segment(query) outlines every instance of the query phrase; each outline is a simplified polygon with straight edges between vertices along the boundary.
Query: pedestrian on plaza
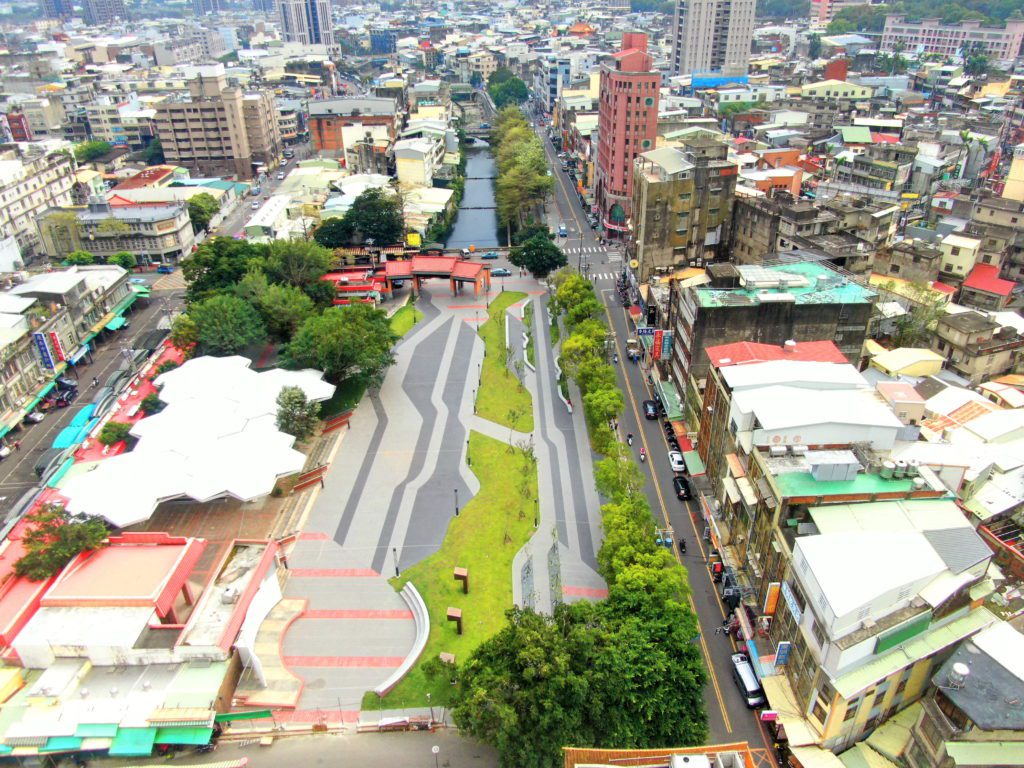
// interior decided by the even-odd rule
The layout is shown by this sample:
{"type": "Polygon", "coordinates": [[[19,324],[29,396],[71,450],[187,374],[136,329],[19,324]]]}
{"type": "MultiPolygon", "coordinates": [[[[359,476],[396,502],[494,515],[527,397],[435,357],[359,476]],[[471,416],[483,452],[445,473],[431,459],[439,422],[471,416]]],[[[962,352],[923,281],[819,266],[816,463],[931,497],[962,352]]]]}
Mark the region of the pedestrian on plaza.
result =
{"type": "Polygon", "coordinates": [[[14,443],[14,450],[16,451],[20,451],[20,448],[21,444],[20,440],[16,440],[14,443]]]}
{"type": "Polygon", "coordinates": [[[92,379],[92,384],[93,388],[98,387],[99,383],[99,378],[94,376],[92,379]]]}

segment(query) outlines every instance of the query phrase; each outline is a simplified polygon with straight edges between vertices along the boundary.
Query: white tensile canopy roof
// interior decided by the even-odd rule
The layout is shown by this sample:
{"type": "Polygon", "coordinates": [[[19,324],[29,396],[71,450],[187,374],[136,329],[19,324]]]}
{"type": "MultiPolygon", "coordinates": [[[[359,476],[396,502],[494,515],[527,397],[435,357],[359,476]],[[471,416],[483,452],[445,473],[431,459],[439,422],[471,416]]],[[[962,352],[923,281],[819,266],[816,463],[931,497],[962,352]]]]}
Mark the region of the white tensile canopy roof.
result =
{"type": "Polygon", "coordinates": [[[115,526],[123,527],[147,520],[162,501],[179,498],[208,501],[227,495],[246,502],[269,494],[279,478],[302,470],[306,456],[292,448],[295,438],[276,429],[277,396],[285,385],[301,387],[310,401],[325,401],[333,395],[336,387],[322,380],[322,373],[314,370],[290,371],[276,369],[261,373],[249,369],[250,360],[240,356],[222,358],[199,357],[156,378],[166,409],[135,424],[130,432],[139,440],[133,451],[100,461],[92,471],[73,477],[61,491],[69,500],[66,508],[72,513],[102,516],[115,526]]]}

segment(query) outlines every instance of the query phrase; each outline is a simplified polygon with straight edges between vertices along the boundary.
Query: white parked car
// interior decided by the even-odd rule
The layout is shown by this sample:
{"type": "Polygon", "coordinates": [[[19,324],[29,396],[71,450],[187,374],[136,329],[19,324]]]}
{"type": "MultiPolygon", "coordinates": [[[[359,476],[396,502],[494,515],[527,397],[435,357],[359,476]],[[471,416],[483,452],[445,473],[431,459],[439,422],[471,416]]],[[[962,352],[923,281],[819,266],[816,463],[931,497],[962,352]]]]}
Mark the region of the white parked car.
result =
{"type": "Polygon", "coordinates": [[[668,454],[669,461],[671,468],[674,472],[685,473],[687,468],[685,462],[681,453],[676,451],[670,451],[668,454]]]}

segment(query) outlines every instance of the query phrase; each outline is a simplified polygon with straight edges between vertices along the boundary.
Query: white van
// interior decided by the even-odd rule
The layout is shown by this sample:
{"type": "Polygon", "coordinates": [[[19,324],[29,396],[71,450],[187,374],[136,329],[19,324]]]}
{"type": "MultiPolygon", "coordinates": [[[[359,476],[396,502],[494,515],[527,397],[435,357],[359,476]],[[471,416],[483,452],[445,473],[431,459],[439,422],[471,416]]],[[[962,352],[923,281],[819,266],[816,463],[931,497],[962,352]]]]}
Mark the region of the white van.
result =
{"type": "Polygon", "coordinates": [[[746,654],[742,653],[732,654],[733,678],[748,708],[752,709],[764,706],[765,702],[764,692],[746,654]]]}

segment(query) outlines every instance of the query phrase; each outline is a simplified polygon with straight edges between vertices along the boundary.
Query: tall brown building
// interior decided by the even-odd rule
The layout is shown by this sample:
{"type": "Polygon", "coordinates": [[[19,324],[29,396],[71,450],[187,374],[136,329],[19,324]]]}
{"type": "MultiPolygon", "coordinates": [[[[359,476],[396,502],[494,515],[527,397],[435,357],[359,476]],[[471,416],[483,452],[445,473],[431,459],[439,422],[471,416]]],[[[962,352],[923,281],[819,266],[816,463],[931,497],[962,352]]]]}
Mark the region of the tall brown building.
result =
{"type": "Polygon", "coordinates": [[[281,149],[281,139],[272,97],[268,94],[245,95],[240,87],[228,87],[222,65],[199,68],[199,74],[189,84],[189,97],[171,99],[157,105],[156,126],[167,162],[189,168],[202,175],[235,176],[241,179],[253,178],[255,165],[266,163],[269,168],[277,164],[281,149]]]}

